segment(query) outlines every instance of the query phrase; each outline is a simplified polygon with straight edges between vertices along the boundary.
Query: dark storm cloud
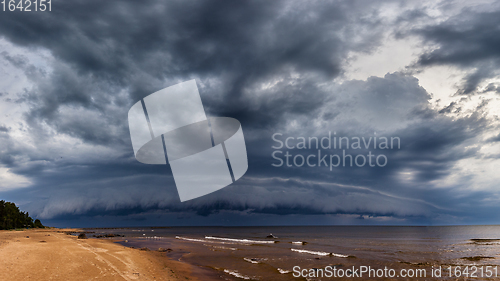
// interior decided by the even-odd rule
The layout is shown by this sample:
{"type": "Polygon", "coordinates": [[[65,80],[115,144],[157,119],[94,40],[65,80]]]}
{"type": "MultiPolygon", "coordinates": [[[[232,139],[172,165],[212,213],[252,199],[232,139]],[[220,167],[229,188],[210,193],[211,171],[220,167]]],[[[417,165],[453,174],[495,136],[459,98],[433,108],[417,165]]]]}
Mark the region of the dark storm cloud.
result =
{"type": "Polygon", "coordinates": [[[477,12],[464,9],[461,13],[439,24],[427,26],[414,32],[420,35],[426,42],[436,44],[437,48],[423,54],[419,58],[418,63],[420,66],[445,65],[453,65],[472,72],[466,77],[463,87],[457,92],[460,94],[470,94],[476,91],[479,84],[486,79],[494,77],[498,75],[498,69],[500,65],[500,37],[498,36],[500,20],[500,11],[477,12]]]}
{"type": "MultiPolygon", "coordinates": [[[[32,124],[45,121],[57,127],[59,131],[99,143],[106,143],[105,138],[114,138],[107,133],[93,135],[79,119],[69,124],[61,124],[58,109],[64,105],[88,108],[104,113],[104,105],[112,102],[107,97],[126,87],[131,94],[124,107],[159,88],[190,78],[219,80],[222,86],[209,86],[203,94],[208,110],[244,119],[249,114],[255,116],[256,111],[274,113],[256,121],[269,122],[290,109],[307,112],[309,108],[318,107],[324,97],[316,93],[315,82],[303,81],[301,86],[290,89],[283,87],[284,93],[266,100],[258,100],[254,109],[248,109],[248,97],[242,97],[246,89],[273,76],[289,75],[293,72],[309,72],[320,80],[333,78],[341,72],[341,65],[348,51],[370,51],[378,41],[376,19],[359,18],[364,11],[362,3],[323,2],[297,3],[257,1],[236,3],[232,1],[195,1],[141,2],[109,1],[103,2],[72,1],[59,3],[50,14],[40,13],[29,15],[13,12],[0,18],[0,34],[16,44],[33,48],[46,48],[66,65],[56,63],[54,72],[36,93],[27,96],[34,105],[29,114],[32,124]],[[217,93],[224,97],[224,104],[209,98],[217,93]],[[355,34],[363,38],[357,42],[348,40],[355,34]],[[309,93],[306,97],[296,89],[301,88],[309,93]]],[[[124,131],[116,122],[104,115],[105,121],[124,131]]]]}
{"type": "MultiPolygon", "coordinates": [[[[419,123],[391,132],[402,139],[403,149],[386,152],[390,160],[389,165],[381,169],[342,168],[330,171],[326,168],[275,168],[271,166],[270,134],[255,129],[252,141],[247,143],[250,157],[250,168],[246,178],[239,181],[233,186],[196,200],[179,204],[171,178],[164,168],[147,166],[138,164],[120,167],[104,165],[88,171],[81,169],[66,176],[75,180],[78,184],[71,183],[72,188],[78,191],[60,191],[52,198],[40,202],[41,214],[48,217],[71,213],[75,216],[97,213],[112,215],[118,212],[124,216],[143,213],[159,209],[165,212],[192,212],[204,216],[225,211],[238,211],[247,213],[284,214],[353,214],[377,217],[387,216],[409,219],[433,218],[440,213],[454,213],[441,206],[443,197],[449,198],[446,205],[455,205],[461,195],[451,188],[431,192],[424,186],[430,181],[439,179],[451,173],[450,169],[456,161],[473,156],[476,151],[465,148],[465,142],[475,137],[487,123],[480,115],[457,120],[437,114],[421,119],[420,114],[412,114],[406,118],[419,123]],[[397,175],[406,169],[412,169],[415,178],[409,183],[398,182],[397,175]],[[134,195],[140,185],[149,186],[146,190],[142,187],[140,195],[134,195]],[[92,179],[84,178],[89,174],[93,175],[92,179]],[[150,183],[154,178],[157,183],[150,183]],[[148,173],[147,177],[139,175],[148,173]],[[131,177],[126,174],[138,175],[131,177]],[[435,194],[441,195],[436,199],[435,194]],[[259,135],[262,139],[255,139],[259,135]]],[[[386,95],[390,103],[380,103],[378,112],[390,110],[392,103],[402,106],[413,95],[415,100],[408,102],[409,108],[421,108],[429,95],[419,87],[416,79],[395,74],[381,78],[372,78],[365,82],[356,82],[360,89],[359,94],[386,95]],[[380,89],[392,89],[395,96],[391,97],[389,92],[380,89]]],[[[60,179],[48,178],[44,185],[51,186],[60,179]]],[[[349,105],[353,107],[364,107],[358,102],[349,105]]],[[[360,152],[348,149],[348,153],[355,154],[360,152]]],[[[334,150],[323,153],[339,153],[334,150]]],[[[363,102],[375,105],[368,100],[363,102]]]]}
{"type": "MultiPolygon", "coordinates": [[[[28,75],[36,86],[21,95],[20,101],[31,106],[25,117],[33,138],[48,141],[62,133],[88,144],[117,148],[130,158],[131,148],[125,119],[129,106],[142,97],[163,87],[196,77],[208,114],[237,117],[249,133],[259,139],[263,130],[287,123],[285,117],[306,116],[316,111],[329,99],[327,92],[318,88],[317,82],[330,80],[341,73],[345,57],[349,51],[371,51],[378,40],[377,18],[361,17],[365,12],[372,13],[363,3],[324,2],[298,3],[276,1],[270,2],[199,1],[139,2],[110,1],[80,2],[62,2],[50,13],[36,13],[30,16],[15,12],[7,14],[0,19],[0,34],[9,41],[34,50],[47,48],[55,59],[50,66],[53,72],[28,75]],[[261,84],[274,83],[278,84],[267,91],[259,88],[261,84]],[[46,123],[54,130],[44,130],[46,123]],[[363,39],[351,40],[355,34],[363,39]],[[252,92],[260,92],[260,98],[252,92]]],[[[125,176],[129,170],[119,164],[109,163],[89,163],[83,159],[78,160],[78,164],[55,156],[26,152],[31,161],[21,164],[24,158],[12,157],[14,151],[23,152],[13,144],[10,153],[6,153],[4,163],[10,163],[13,172],[36,178],[36,186],[54,194],[54,200],[45,203],[61,210],[53,212],[38,211],[46,216],[72,211],[57,207],[63,201],[75,197],[89,198],[83,194],[58,191],[68,188],[67,181],[71,181],[65,174],[69,167],[77,168],[73,178],[90,186],[100,186],[110,175],[87,170],[82,164],[95,166],[100,170],[125,176]],[[81,178],[92,177],[90,182],[81,178]],[[48,172],[52,179],[45,179],[48,172]]],[[[120,202],[88,200],[79,213],[95,208],[119,208],[120,202]]],[[[25,58],[4,53],[4,57],[14,66],[23,69],[32,68],[25,58]]],[[[117,188],[123,191],[126,183],[114,181],[113,187],[99,189],[93,192],[117,188]]],[[[118,157],[114,163],[124,160],[118,157]]],[[[71,207],[79,204],[65,204],[71,207]]]]}
{"type": "MultiPolygon", "coordinates": [[[[432,182],[449,176],[456,161],[476,156],[478,151],[466,146],[489,125],[479,109],[471,116],[454,118],[446,115],[460,110],[454,103],[438,112],[429,106],[430,96],[415,77],[397,72],[361,81],[332,82],[342,75],[350,52],[375,52],[386,29],[377,9],[380,3],[348,1],[291,2],[287,1],[103,1],[65,1],[54,5],[52,13],[4,13],[0,19],[0,37],[29,50],[48,50],[54,58],[46,72],[34,66],[24,57],[1,52],[4,59],[27,74],[35,86],[20,94],[18,102],[30,106],[24,118],[38,147],[22,146],[11,141],[7,131],[0,129],[0,135],[8,153],[0,153],[0,160],[15,173],[33,179],[34,185],[19,192],[4,193],[15,199],[28,194],[34,198],[26,206],[39,217],[64,219],[95,216],[152,217],[156,213],[206,216],[233,211],[243,216],[255,214],[285,215],[302,214],[331,214],[396,218],[411,221],[429,221],[442,216],[458,216],[463,214],[453,208],[464,194],[449,187],[433,190],[432,182]],[[190,79],[196,79],[207,114],[237,118],[242,123],[249,157],[249,170],[243,178],[231,186],[199,199],[180,204],[169,167],[144,165],[134,160],[127,124],[127,111],[137,100],[159,89],[190,79]],[[402,149],[386,151],[390,163],[382,169],[358,168],[272,168],[272,133],[281,132],[286,136],[324,136],[330,130],[349,136],[371,136],[375,133],[401,137],[402,149]],[[78,159],[71,158],[71,148],[64,148],[64,158],[44,145],[61,136],[69,136],[75,142],[114,152],[112,157],[80,154],[78,159]],[[402,180],[401,175],[409,171],[412,179],[402,180]]],[[[418,31],[426,40],[440,44],[441,48],[421,56],[420,65],[456,64],[462,67],[475,67],[496,56],[496,52],[485,47],[493,41],[485,37],[494,30],[486,28],[484,35],[469,33],[451,19],[444,23],[418,31]],[[462,35],[479,37],[476,44],[459,41],[462,35]],[[490,51],[482,56],[474,57],[476,51],[490,51]]],[[[416,20],[425,16],[424,12],[414,10],[397,19],[416,20]]],[[[479,82],[496,68],[495,62],[475,77],[479,82]]],[[[482,25],[479,14],[472,13],[469,17],[475,20],[469,29],[476,30],[482,25]]],[[[469,193],[478,203],[489,194],[469,193]]],[[[490,27],[497,22],[493,17],[487,17],[483,24],[490,27]]]]}
{"type": "MultiPolygon", "coordinates": [[[[382,168],[336,168],[331,171],[326,167],[321,168],[303,167],[272,167],[269,159],[273,151],[270,146],[277,144],[269,141],[272,135],[261,132],[262,140],[256,140],[248,146],[250,158],[249,181],[255,180],[255,183],[237,183],[219,194],[215,194],[187,204],[197,206],[202,215],[223,210],[251,210],[258,213],[263,212],[273,214],[304,214],[319,213],[330,214],[369,214],[373,216],[389,216],[409,219],[413,216],[431,219],[443,213],[453,214],[452,206],[458,203],[463,195],[452,186],[437,191],[428,183],[452,175],[455,162],[477,156],[478,148],[468,148],[467,143],[473,142],[475,137],[488,127],[488,121],[480,112],[464,118],[456,119],[444,116],[427,108],[428,93],[419,86],[416,79],[398,74],[392,74],[382,78],[373,77],[365,81],[355,81],[356,87],[346,85],[355,99],[347,108],[364,108],[364,104],[371,106],[377,121],[384,118],[385,114],[392,116],[401,125],[406,119],[412,125],[386,132],[386,136],[397,136],[401,138],[402,148],[388,151],[372,150],[373,153],[384,153],[389,159],[388,165],[382,168]],[[413,179],[407,181],[401,180],[400,176],[410,170],[413,179]],[[360,94],[365,100],[356,99],[357,87],[360,94]],[[404,113],[393,111],[395,106],[404,113]],[[425,110],[433,113],[422,114],[425,110]]],[[[332,121],[327,128],[322,128],[321,134],[312,136],[323,137],[325,131],[336,130],[339,136],[343,136],[342,131],[349,135],[369,137],[362,126],[351,128],[337,126],[332,121]]],[[[298,136],[295,131],[284,135],[281,140],[287,137],[307,136],[305,125],[300,127],[298,136]]],[[[299,153],[303,155],[317,154],[317,150],[288,150],[293,154],[299,153]]],[[[347,153],[352,155],[367,154],[368,150],[358,150],[348,149],[347,153]]],[[[340,150],[323,150],[323,154],[338,154],[340,150]]],[[[348,112],[344,111],[338,114],[339,119],[348,112]]],[[[384,122],[390,127],[389,121],[384,122]]]]}

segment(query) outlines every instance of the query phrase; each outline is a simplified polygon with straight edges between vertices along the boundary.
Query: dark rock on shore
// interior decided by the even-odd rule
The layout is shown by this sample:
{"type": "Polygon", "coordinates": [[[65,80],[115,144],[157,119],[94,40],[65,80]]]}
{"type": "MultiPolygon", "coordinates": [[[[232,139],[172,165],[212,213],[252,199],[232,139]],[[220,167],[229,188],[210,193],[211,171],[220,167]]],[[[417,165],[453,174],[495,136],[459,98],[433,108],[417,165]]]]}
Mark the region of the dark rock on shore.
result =
{"type": "Polygon", "coordinates": [[[173,251],[173,250],[169,248],[168,249],[160,248],[162,247],[158,248],[158,252],[169,252],[173,251]]]}

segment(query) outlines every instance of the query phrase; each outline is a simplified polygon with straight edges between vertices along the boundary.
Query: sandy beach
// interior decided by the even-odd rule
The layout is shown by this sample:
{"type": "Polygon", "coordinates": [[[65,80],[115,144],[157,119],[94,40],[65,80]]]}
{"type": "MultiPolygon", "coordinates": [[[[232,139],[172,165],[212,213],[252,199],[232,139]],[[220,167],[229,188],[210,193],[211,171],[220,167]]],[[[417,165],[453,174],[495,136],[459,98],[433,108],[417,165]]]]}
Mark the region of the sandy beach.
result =
{"type": "Polygon", "coordinates": [[[191,266],[183,263],[166,258],[163,253],[155,251],[146,251],[125,247],[108,240],[100,239],[79,239],[75,236],[65,234],[72,230],[51,229],[45,230],[0,231],[0,280],[134,280],[200,280],[191,276],[191,266]]]}

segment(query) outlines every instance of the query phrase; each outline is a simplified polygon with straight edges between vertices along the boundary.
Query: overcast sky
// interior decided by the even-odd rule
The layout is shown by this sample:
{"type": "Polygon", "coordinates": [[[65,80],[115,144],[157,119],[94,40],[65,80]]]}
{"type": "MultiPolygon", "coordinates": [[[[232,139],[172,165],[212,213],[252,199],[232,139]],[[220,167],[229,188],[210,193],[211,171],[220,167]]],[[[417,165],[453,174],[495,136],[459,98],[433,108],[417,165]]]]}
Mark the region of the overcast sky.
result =
{"type": "MultiPolygon", "coordinates": [[[[2,12],[0,22],[0,198],[14,202],[46,224],[56,226],[224,225],[363,224],[494,224],[500,221],[500,3],[496,1],[154,1],[85,1],[52,1],[52,12],[2,12]],[[196,80],[207,115],[233,117],[241,122],[247,147],[249,166],[247,173],[235,183],[207,196],[180,203],[169,165],[145,165],[135,160],[126,117],[129,108],[142,98],[160,89],[191,79],[196,80]],[[324,137],[331,131],[340,136],[357,137],[384,136],[401,138],[401,149],[371,150],[375,154],[385,153],[389,162],[383,167],[291,167],[273,167],[273,133],[281,133],[284,137],[324,137]]],[[[288,150],[292,155],[317,153],[318,150],[300,151],[288,150]]],[[[341,150],[330,149],[321,153],[336,154],[341,150]]],[[[355,155],[368,150],[347,150],[355,155]]]]}

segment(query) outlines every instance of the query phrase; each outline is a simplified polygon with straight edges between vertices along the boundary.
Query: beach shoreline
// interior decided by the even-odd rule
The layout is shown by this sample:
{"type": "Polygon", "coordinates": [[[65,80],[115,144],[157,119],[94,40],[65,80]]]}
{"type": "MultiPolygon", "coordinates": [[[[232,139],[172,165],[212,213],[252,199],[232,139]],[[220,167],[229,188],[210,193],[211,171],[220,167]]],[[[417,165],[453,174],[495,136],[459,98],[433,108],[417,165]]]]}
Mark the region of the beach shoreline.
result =
{"type": "MultiPolygon", "coordinates": [[[[0,280],[204,280],[307,280],[303,278],[295,278],[296,268],[309,270],[333,268],[343,272],[353,272],[363,266],[375,269],[393,269],[396,275],[405,272],[419,272],[427,280],[442,280],[446,277],[433,277],[433,270],[440,268],[453,280],[450,269],[469,268],[493,269],[497,279],[500,266],[500,256],[498,252],[500,245],[500,226],[405,227],[385,227],[375,226],[353,227],[347,226],[299,227],[155,227],[84,229],[43,229],[0,231],[0,280]],[[77,239],[79,234],[85,234],[89,239],[77,239]]],[[[360,276],[358,280],[372,280],[370,276],[360,276]]],[[[309,276],[308,280],[324,280],[309,276]]],[[[394,280],[388,277],[380,280],[394,280]]]]}
{"type": "Polygon", "coordinates": [[[51,229],[7,230],[0,231],[0,276],[0,280],[87,280],[91,279],[108,280],[201,280],[193,275],[199,270],[188,264],[170,259],[163,253],[156,251],[146,251],[123,246],[110,239],[79,239],[75,236],[67,233],[83,231],[79,229],[51,229]]]}
{"type": "MultiPolygon", "coordinates": [[[[148,248],[153,251],[160,247],[167,250],[166,256],[173,260],[189,264],[197,271],[202,272],[197,277],[202,280],[306,280],[295,277],[296,269],[325,269],[329,266],[345,273],[364,267],[378,270],[391,269],[395,275],[408,276],[406,272],[410,272],[415,276],[415,280],[442,280],[448,278],[454,280],[455,269],[485,270],[489,268],[499,272],[500,258],[498,251],[500,244],[500,226],[449,226],[444,227],[372,226],[264,226],[258,227],[139,227],[108,229],[90,228],[85,230],[90,235],[110,237],[127,237],[122,239],[111,238],[124,246],[136,248],[148,248]],[[439,268],[447,277],[433,277],[434,271],[439,268]]],[[[372,280],[371,276],[365,274],[357,280],[372,280]]],[[[308,276],[308,280],[324,280],[324,278],[308,276]]],[[[393,280],[392,275],[380,280],[393,280]]]]}

